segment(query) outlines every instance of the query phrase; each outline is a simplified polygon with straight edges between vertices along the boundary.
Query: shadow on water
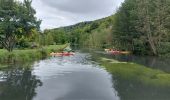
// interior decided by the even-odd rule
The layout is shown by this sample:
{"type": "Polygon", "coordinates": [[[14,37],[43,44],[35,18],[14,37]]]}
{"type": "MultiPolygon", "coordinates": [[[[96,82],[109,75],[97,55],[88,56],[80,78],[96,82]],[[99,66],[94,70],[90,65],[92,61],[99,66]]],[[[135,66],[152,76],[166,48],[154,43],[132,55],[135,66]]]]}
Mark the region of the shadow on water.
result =
{"type": "MultiPolygon", "coordinates": [[[[42,82],[38,79],[37,79],[35,75],[32,75],[32,71],[28,68],[14,68],[12,69],[6,69],[2,71],[1,69],[0,74],[0,100],[32,100],[32,99],[36,94],[35,90],[37,87],[42,85],[42,82]]],[[[9,65],[9,68],[11,68],[11,65],[9,65]]],[[[12,68],[14,66],[13,64],[12,68]]]]}

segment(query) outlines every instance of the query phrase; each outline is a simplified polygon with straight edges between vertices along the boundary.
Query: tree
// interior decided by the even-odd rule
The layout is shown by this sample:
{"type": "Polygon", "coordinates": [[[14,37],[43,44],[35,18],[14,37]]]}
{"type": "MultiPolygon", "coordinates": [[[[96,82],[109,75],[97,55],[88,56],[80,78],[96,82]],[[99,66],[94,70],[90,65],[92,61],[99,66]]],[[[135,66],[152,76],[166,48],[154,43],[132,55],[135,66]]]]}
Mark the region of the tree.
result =
{"type": "Polygon", "coordinates": [[[125,43],[126,44],[122,46],[122,48],[125,47],[126,48],[131,47],[133,51],[142,54],[148,54],[159,55],[160,53],[159,48],[162,48],[162,44],[169,41],[168,38],[169,38],[170,28],[170,11],[169,13],[170,7],[170,0],[125,0],[125,1],[119,9],[117,13],[116,14],[114,28],[114,32],[117,39],[117,40],[121,45],[125,43]]]}
{"type": "Polygon", "coordinates": [[[138,0],[138,4],[137,13],[140,25],[139,23],[138,27],[139,31],[143,33],[145,37],[145,38],[149,45],[153,54],[156,55],[158,55],[158,48],[162,48],[161,47],[160,43],[164,41],[165,39],[164,37],[168,34],[169,28],[170,27],[167,27],[169,21],[170,21],[169,17],[170,17],[169,7],[170,5],[170,1],[168,0],[138,0]]]}
{"type": "Polygon", "coordinates": [[[125,1],[119,9],[115,15],[114,25],[113,28],[114,32],[113,32],[115,45],[117,48],[122,49],[133,50],[133,51],[137,48],[134,48],[133,43],[134,45],[133,41],[134,43],[133,39],[138,38],[140,35],[139,31],[138,33],[137,31],[135,27],[136,27],[137,23],[137,16],[136,12],[137,13],[135,9],[136,9],[136,0],[125,0],[125,1]]]}
{"type": "Polygon", "coordinates": [[[33,29],[39,29],[39,28],[41,21],[37,20],[36,16],[35,18],[36,11],[31,7],[32,0],[24,0],[24,2],[22,3],[18,1],[14,0],[0,0],[0,42],[4,48],[8,50],[10,53],[13,50],[18,38],[20,38],[24,35],[29,35],[33,29]]]}

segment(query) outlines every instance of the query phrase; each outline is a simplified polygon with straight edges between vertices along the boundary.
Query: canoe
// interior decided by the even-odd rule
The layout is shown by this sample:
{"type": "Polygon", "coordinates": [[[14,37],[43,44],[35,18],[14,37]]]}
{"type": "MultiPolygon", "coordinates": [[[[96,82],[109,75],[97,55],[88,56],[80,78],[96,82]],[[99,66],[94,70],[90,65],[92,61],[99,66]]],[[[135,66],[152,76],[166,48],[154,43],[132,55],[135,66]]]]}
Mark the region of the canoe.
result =
{"type": "Polygon", "coordinates": [[[68,53],[70,52],[65,52],[63,53],[50,53],[50,55],[55,57],[56,56],[72,56],[76,54],[72,52],[68,53]]]}

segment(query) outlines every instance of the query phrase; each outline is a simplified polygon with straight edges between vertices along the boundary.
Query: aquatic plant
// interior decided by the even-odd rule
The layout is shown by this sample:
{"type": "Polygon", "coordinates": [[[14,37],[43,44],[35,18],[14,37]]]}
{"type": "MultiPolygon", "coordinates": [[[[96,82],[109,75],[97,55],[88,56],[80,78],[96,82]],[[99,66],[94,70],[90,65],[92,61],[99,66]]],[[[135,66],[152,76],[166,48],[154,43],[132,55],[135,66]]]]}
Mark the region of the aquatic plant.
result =
{"type": "Polygon", "coordinates": [[[166,86],[170,86],[170,74],[160,70],[149,68],[145,66],[133,63],[125,62],[120,62],[115,60],[103,58],[101,58],[101,65],[103,65],[106,70],[116,77],[120,77],[126,80],[135,81],[137,81],[141,83],[146,85],[163,86],[163,87],[166,86]]]}

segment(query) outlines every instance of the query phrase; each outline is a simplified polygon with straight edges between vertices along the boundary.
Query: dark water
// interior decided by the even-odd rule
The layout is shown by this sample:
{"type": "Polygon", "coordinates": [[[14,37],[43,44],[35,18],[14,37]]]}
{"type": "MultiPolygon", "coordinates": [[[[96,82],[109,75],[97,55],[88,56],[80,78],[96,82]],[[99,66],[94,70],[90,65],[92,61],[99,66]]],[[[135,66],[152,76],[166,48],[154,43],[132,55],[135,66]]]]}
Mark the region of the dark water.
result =
{"type": "Polygon", "coordinates": [[[27,68],[11,69],[7,69],[0,72],[0,100],[170,100],[170,89],[162,87],[156,87],[146,86],[137,82],[135,82],[120,78],[108,73],[105,69],[100,66],[95,61],[98,57],[103,55],[95,53],[91,54],[83,53],[78,53],[74,56],[70,57],[62,57],[52,58],[38,62],[34,63],[32,69],[27,68]]]}

